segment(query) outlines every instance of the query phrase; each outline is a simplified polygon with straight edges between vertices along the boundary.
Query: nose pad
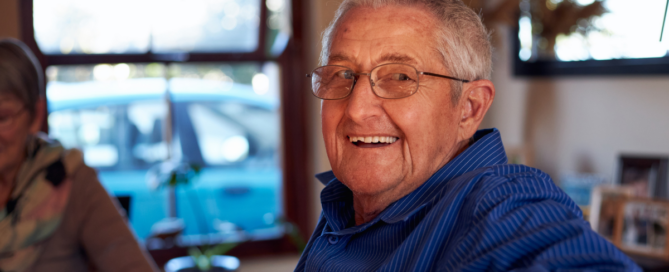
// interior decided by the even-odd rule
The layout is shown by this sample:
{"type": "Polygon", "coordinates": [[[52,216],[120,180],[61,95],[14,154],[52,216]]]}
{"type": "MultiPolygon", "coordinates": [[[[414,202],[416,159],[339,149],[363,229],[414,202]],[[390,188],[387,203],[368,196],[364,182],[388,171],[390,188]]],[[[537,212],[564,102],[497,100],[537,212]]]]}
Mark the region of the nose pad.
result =
{"type": "MultiPolygon", "coordinates": [[[[354,89],[358,80],[359,80],[361,76],[367,75],[368,74],[357,74],[354,78],[353,83],[351,87],[351,91],[352,93],[354,89]]],[[[371,84],[369,84],[373,87],[376,85],[370,75],[367,76],[370,76],[369,79],[371,84]]],[[[371,91],[374,92],[374,90],[371,91]]]]}

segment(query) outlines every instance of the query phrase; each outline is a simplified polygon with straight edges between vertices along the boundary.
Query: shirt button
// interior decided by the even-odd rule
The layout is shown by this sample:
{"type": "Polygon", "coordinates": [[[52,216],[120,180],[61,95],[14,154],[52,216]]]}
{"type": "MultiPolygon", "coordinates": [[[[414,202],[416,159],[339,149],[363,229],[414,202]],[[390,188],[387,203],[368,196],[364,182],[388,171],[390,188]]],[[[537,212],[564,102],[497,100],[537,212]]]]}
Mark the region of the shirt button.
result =
{"type": "Polygon", "coordinates": [[[337,244],[339,240],[339,237],[337,236],[330,236],[328,239],[329,243],[333,245],[337,244]]]}

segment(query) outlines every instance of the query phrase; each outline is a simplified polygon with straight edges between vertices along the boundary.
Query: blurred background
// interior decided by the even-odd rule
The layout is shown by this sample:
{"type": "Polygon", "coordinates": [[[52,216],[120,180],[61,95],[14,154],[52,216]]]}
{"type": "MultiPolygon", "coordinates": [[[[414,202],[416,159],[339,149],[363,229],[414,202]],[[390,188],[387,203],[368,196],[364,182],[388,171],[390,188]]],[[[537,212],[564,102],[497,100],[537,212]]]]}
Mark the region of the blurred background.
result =
{"type": "MultiPolygon", "coordinates": [[[[0,37],[15,37],[27,43],[37,54],[46,72],[49,117],[43,129],[67,146],[83,149],[86,163],[99,171],[101,182],[122,205],[137,236],[158,263],[187,254],[187,247],[234,242],[240,244],[227,254],[241,257],[241,271],[291,271],[299,257],[300,239],[308,239],[320,212],[319,191],[323,188],[312,175],[330,169],[320,133],[320,101],[311,95],[304,75],[319,65],[320,34],[330,21],[341,0],[203,0],[193,1],[117,0],[0,0],[0,37]]],[[[612,206],[617,236],[610,232],[609,239],[652,267],[662,266],[669,256],[666,228],[669,224],[669,209],[662,205],[669,196],[667,172],[669,138],[669,26],[664,27],[664,40],[660,41],[667,0],[585,0],[465,0],[481,15],[492,34],[495,49],[493,79],[498,94],[481,127],[499,128],[511,162],[530,165],[546,172],[583,208],[586,219],[605,222],[604,210],[612,206]],[[648,208],[612,201],[606,196],[629,193],[631,197],[661,206],[648,208]],[[647,225],[653,227],[653,235],[636,239],[647,225]]]]}

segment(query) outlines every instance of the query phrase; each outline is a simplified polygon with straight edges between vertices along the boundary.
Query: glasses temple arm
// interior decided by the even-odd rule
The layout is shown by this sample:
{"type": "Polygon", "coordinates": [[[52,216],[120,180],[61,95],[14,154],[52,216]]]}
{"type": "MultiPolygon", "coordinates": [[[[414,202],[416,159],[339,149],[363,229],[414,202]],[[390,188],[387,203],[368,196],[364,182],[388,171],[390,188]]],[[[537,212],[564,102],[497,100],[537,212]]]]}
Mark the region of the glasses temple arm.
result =
{"type": "Polygon", "coordinates": [[[453,77],[437,74],[426,72],[419,72],[422,74],[432,76],[445,78],[453,80],[460,81],[464,83],[469,83],[470,81],[471,80],[466,80],[453,77]]]}

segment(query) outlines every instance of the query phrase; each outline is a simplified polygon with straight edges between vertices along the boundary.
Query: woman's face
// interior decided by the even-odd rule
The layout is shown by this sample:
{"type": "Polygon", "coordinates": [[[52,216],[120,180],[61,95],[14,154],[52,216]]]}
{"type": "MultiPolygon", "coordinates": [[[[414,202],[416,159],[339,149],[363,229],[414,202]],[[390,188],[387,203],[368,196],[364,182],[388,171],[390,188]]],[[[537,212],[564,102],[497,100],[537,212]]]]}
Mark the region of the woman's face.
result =
{"type": "Polygon", "coordinates": [[[26,106],[18,99],[13,95],[0,92],[0,175],[15,171],[22,164],[25,154],[26,140],[29,135],[34,134],[38,132],[41,124],[41,110],[37,110],[36,114],[31,114],[26,106]]]}

